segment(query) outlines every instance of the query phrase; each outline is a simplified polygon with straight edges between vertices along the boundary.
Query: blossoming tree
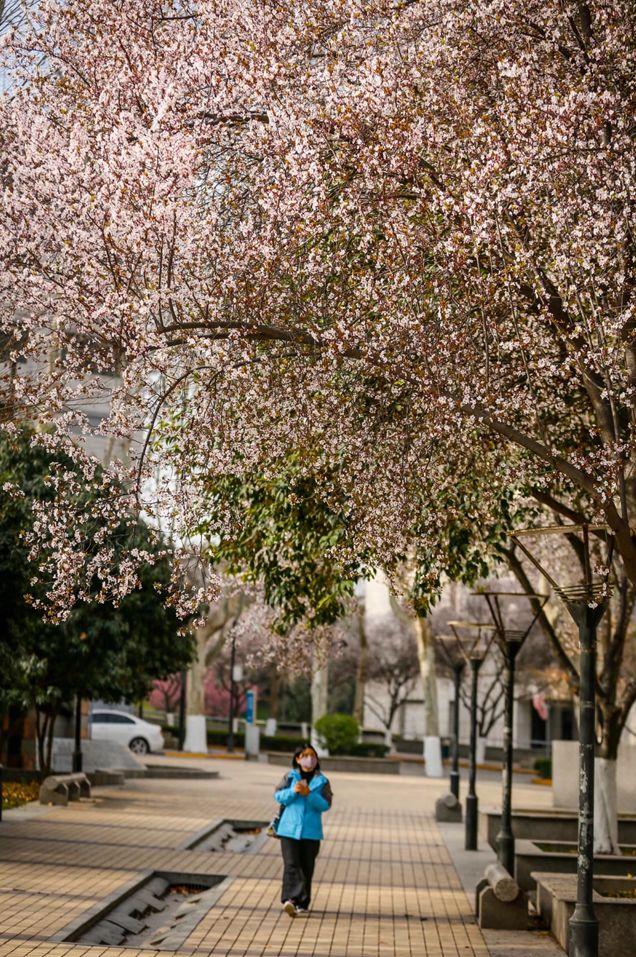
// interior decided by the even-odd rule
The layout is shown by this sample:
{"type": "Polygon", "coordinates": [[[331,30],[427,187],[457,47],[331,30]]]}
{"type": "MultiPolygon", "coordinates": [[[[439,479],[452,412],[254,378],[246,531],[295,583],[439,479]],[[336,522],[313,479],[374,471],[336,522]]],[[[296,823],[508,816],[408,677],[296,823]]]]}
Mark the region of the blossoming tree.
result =
{"type": "MultiPolygon", "coordinates": [[[[134,5],[96,0],[44,0],[6,45],[12,84],[0,107],[3,185],[0,232],[2,322],[18,357],[34,361],[9,381],[13,401],[51,417],[105,391],[113,407],[105,428],[127,435],[146,430],[130,476],[130,494],[189,530],[201,517],[202,475],[248,470],[298,447],[307,449],[306,469],[336,462],[358,514],[356,533],[362,545],[390,555],[408,549],[425,479],[434,484],[442,465],[461,465],[489,435],[506,450],[496,469],[499,483],[522,481],[560,515],[602,518],[615,534],[623,612],[636,585],[636,447],[633,433],[636,350],[634,310],[634,37],[632,4],[538,0],[424,0],[401,3],[385,0],[288,0],[140,0],[134,5]]],[[[77,545],[62,519],[49,530],[61,553],[72,554],[77,545]]],[[[72,560],[60,564],[69,578],[72,560]]]]}

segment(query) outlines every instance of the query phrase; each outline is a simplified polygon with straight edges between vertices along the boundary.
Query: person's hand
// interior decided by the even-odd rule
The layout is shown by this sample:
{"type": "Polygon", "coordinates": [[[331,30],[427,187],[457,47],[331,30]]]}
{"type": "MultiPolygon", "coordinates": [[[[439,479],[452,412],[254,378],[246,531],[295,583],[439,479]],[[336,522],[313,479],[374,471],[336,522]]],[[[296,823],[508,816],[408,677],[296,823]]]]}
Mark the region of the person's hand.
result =
{"type": "Polygon", "coordinates": [[[309,793],[309,787],[305,781],[300,781],[296,783],[294,790],[296,794],[297,793],[303,796],[307,796],[309,793]]]}

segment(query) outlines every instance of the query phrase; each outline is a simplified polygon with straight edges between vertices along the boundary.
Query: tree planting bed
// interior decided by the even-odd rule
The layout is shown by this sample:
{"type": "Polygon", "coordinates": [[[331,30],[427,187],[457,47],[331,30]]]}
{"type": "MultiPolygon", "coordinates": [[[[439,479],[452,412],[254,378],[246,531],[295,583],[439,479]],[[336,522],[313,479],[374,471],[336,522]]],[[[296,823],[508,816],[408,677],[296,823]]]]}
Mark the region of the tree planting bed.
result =
{"type": "Polygon", "coordinates": [[[254,853],[260,849],[267,840],[266,829],[269,823],[268,821],[225,819],[221,819],[207,826],[183,843],[180,848],[186,850],[208,851],[212,852],[229,851],[235,853],[254,853]]]}
{"type": "MultiPolygon", "coordinates": [[[[577,847],[574,842],[558,841],[538,841],[517,840],[515,850],[515,877],[523,891],[534,891],[535,885],[534,872],[562,874],[563,875],[576,874],[577,858],[577,847]]],[[[627,877],[636,871],[636,845],[622,845],[622,855],[595,855],[595,872],[600,876],[627,877]]]]}
{"type": "Polygon", "coordinates": [[[226,889],[229,878],[222,875],[191,873],[151,871],[135,879],[65,928],[53,940],[107,946],[147,947],[156,950],[176,951],[182,947],[186,939],[226,889]]]}
{"type": "MultiPolygon", "coordinates": [[[[578,819],[576,812],[563,810],[541,808],[543,809],[513,809],[512,828],[515,838],[533,841],[557,841],[576,842],[577,838],[578,819]]],[[[496,837],[501,827],[501,809],[493,807],[480,812],[480,833],[492,848],[496,851],[496,837]]],[[[632,815],[619,815],[618,824],[618,837],[621,844],[636,845],[636,817],[632,815]]]]}

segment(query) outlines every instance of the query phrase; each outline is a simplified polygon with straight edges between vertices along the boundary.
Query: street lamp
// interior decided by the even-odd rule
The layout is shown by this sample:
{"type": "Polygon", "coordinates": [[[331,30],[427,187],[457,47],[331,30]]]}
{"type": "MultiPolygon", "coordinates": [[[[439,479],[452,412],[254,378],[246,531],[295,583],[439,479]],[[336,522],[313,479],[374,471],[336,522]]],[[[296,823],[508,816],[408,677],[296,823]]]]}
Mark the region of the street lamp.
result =
{"type": "Polygon", "coordinates": [[[594,771],[596,736],[595,731],[596,637],[597,627],[607,607],[609,591],[609,582],[614,542],[613,533],[604,525],[581,524],[533,528],[518,531],[511,536],[523,553],[547,580],[561,599],[578,627],[580,650],[579,725],[579,793],[577,883],[577,902],[569,924],[570,936],[569,957],[598,957],[598,923],[593,907],[594,825],[594,771]],[[547,571],[525,543],[530,538],[550,535],[566,535],[576,540],[583,565],[583,582],[567,585],[559,584],[547,571]],[[606,554],[601,567],[594,574],[590,545],[590,535],[605,544],[606,554]]]}
{"type": "Polygon", "coordinates": [[[458,653],[456,639],[448,636],[438,637],[438,644],[453,673],[454,696],[452,714],[451,741],[451,768],[449,778],[449,790],[458,802],[460,791],[459,752],[459,705],[461,681],[465,669],[466,661],[462,653],[458,653]]]}
{"type": "Polygon", "coordinates": [[[504,658],[506,671],[505,688],[504,739],[502,775],[502,805],[500,829],[496,839],[498,859],[512,877],[514,876],[515,854],[515,839],[512,830],[512,787],[514,690],[516,658],[547,601],[549,596],[545,595],[489,590],[475,593],[486,599],[495,629],[495,638],[504,658]],[[536,599],[535,614],[525,629],[506,627],[506,620],[514,611],[514,598],[536,599]]]}
{"type": "Polygon", "coordinates": [[[470,666],[471,672],[470,740],[468,788],[465,816],[465,850],[478,850],[478,800],[476,792],[477,705],[478,681],[479,671],[487,654],[493,639],[493,625],[489,623],[468,621],[452,621],[448,623],[456,638],[457,646],[470,666]],[[460,631],[466,633],[460,636],[460,631]]]}
{"type": "Polygon", "coordinates": [[[232,635],[230,665],[230,689],[229,706],[228,725],[227,752],[230,753],[234,752],[234,709],[235,687],[236,640],[236,633],[234,629],[232,635]]]}

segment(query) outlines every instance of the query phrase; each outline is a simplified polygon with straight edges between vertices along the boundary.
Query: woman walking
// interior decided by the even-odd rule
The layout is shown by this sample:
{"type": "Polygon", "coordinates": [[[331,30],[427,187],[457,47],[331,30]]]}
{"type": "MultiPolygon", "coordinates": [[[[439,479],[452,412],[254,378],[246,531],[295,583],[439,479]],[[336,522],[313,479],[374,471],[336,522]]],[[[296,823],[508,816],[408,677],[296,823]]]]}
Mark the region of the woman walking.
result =
{"type": "Polygon", "coordinates": [[[329,781],[321,772],[317,753],[311,745],[297,748],[292,759],[292,770],[281,781],[275,793],[275,799],[283,808],[276,832],[280,839],[284,866],[281,898],[284,910],[292,917],[301,916],[307,913],[310,904],[312,879],[315,863],[323,837],[322,814],[331,807],[332,793],[329,781]]]}

